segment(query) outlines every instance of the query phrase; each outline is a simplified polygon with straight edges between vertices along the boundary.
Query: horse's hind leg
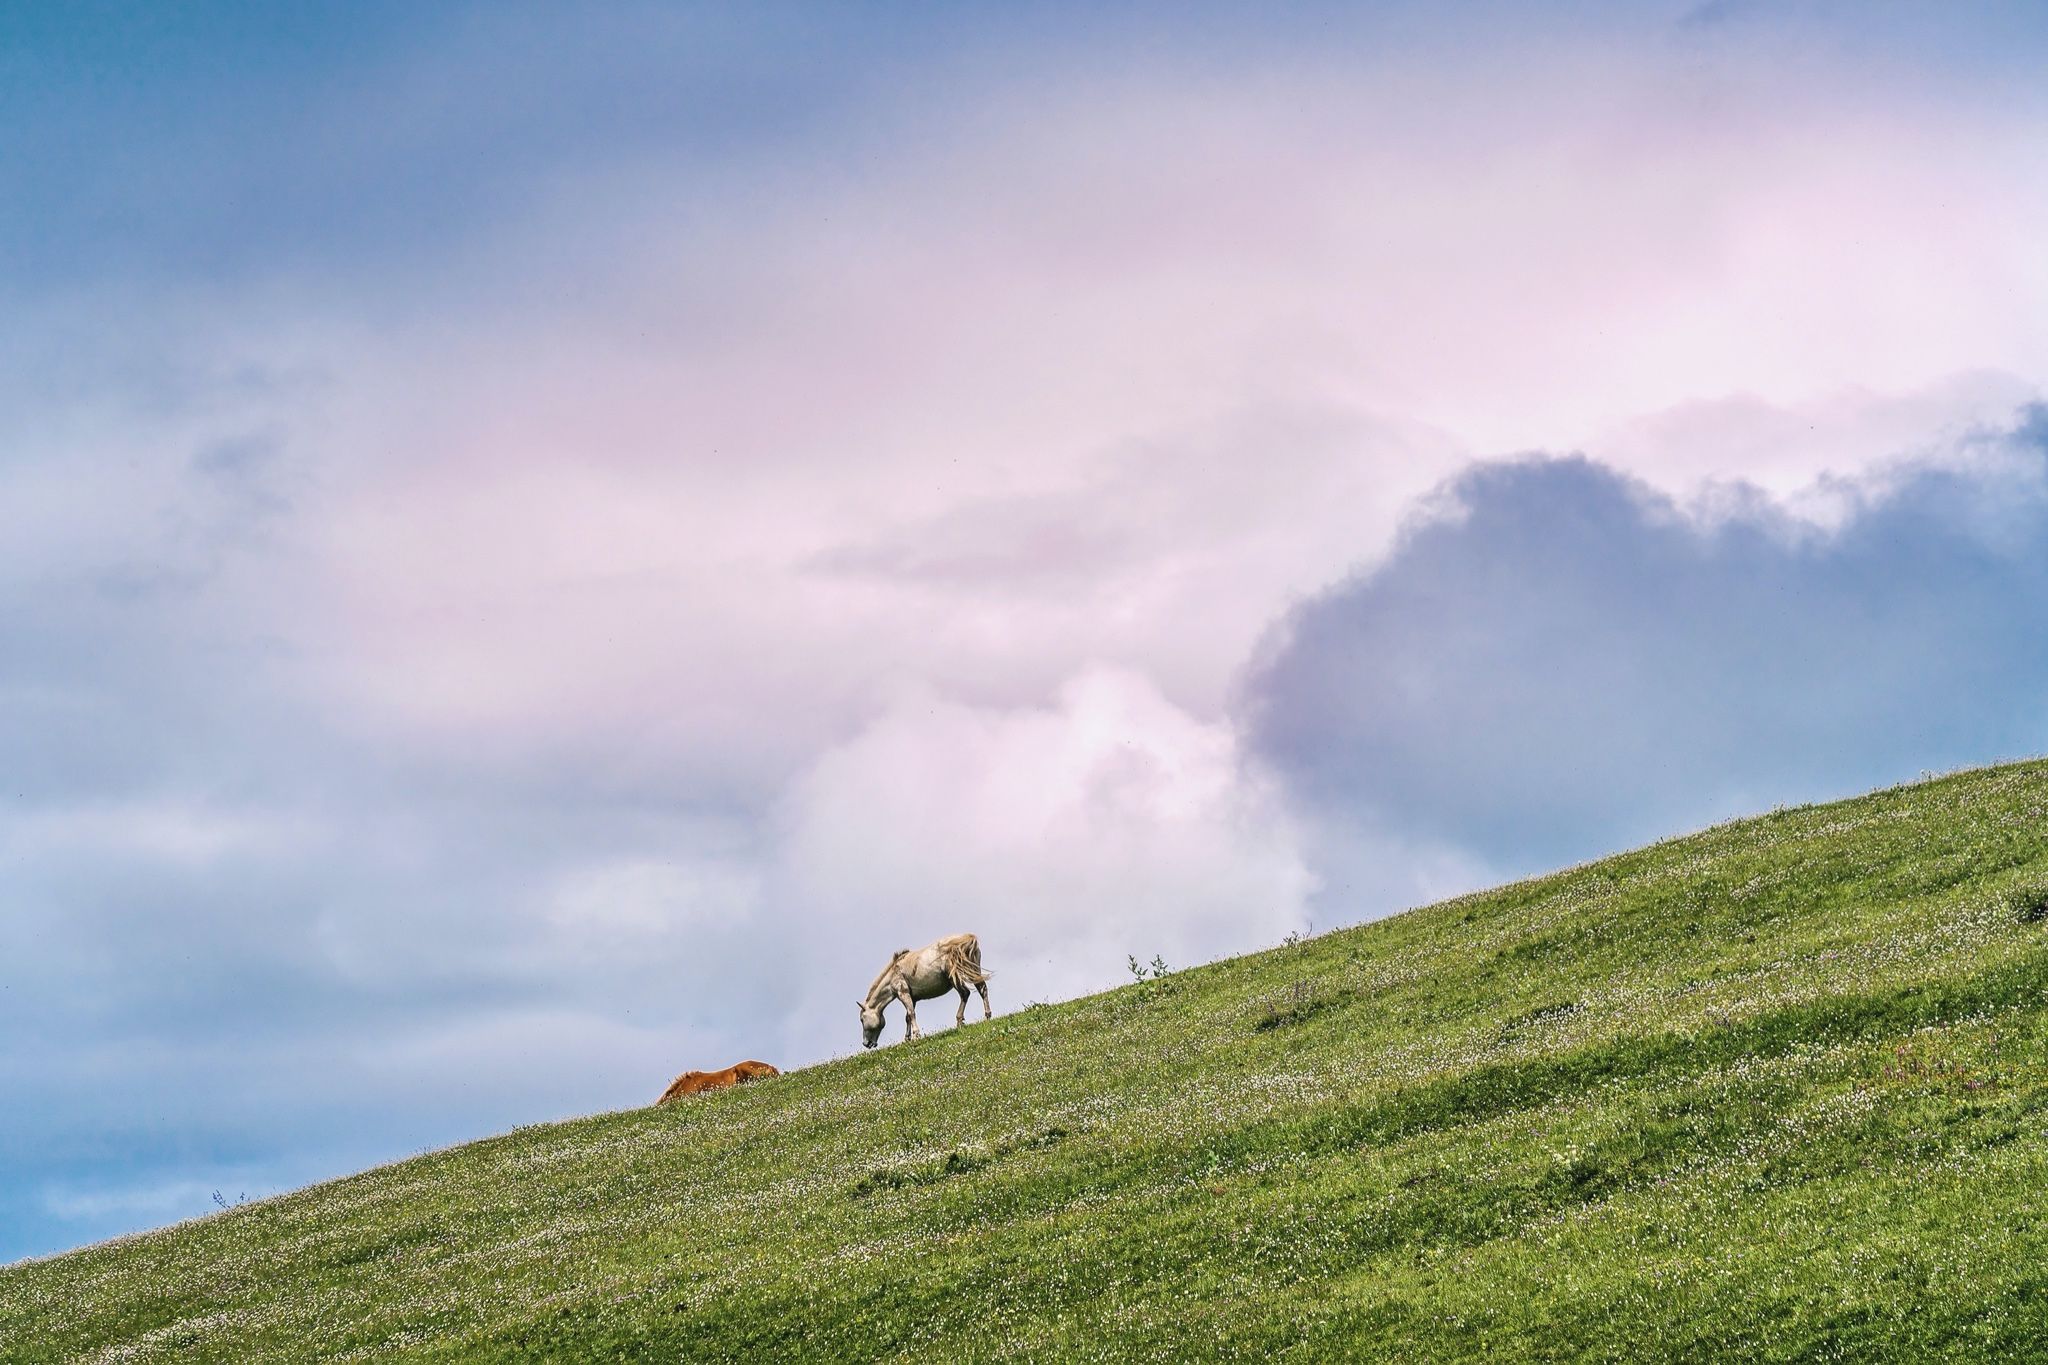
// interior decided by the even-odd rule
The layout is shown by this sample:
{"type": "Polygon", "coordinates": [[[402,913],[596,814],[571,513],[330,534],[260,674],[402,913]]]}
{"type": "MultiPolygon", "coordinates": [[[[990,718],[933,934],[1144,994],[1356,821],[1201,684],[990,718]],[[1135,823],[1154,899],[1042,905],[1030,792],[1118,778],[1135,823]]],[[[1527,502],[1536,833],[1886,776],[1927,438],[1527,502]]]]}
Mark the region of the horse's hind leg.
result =
{"type": "MultiPolygon", "coordinates": [[[[987,985],[985,981],[975,984],[984,1005],[984,1019],[986,1020],[992,1017],[992,1009],[990,1005],[987,985]]],[[[966,995],[963,988],[962,995],[962,1009],[964,1013],[966,995]]]]}
{"type": "Polygon", "coordinates": [[[965,1025],[965,1012],[969,997],[969,987],[964,984],[958,984],[955,988],[959,996],[959,1005],[956,1011],[956,1027],[965,1025]]]}

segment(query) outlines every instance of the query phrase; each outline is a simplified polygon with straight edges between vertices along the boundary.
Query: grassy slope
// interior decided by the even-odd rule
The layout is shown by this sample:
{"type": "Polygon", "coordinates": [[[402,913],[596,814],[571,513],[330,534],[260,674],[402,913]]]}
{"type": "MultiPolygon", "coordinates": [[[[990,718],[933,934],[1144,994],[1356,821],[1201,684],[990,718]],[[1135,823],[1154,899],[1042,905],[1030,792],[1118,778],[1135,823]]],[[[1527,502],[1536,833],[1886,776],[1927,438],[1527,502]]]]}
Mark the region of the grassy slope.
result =
{"type": "Polygon", "coordinates": [[[1368,1357],[2030,1356],[2048,1349],[2048,948],[2032,909],[2048,891],[2048,764],[2034,762],[1773,815],[1303,943],[827,1065],[685,1106],[528,1129],[139,1238],[0,1272],[0,1359],[306,1358],[1017,1359],[1368,1357]]]}

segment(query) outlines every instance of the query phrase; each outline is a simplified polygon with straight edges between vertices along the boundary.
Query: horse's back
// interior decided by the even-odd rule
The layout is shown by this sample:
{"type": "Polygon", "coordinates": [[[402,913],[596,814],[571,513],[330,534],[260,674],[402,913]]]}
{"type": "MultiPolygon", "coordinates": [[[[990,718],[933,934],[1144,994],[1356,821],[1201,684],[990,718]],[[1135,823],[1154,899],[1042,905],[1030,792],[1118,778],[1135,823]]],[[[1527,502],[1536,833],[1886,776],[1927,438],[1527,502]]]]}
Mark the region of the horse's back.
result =
{"type": "Polygon", "coordinates": [[[657,1105],[663,1105],[714,1087],[716,1074],[690,1070],[677,1077],[657,1101],[657,1105]]]}

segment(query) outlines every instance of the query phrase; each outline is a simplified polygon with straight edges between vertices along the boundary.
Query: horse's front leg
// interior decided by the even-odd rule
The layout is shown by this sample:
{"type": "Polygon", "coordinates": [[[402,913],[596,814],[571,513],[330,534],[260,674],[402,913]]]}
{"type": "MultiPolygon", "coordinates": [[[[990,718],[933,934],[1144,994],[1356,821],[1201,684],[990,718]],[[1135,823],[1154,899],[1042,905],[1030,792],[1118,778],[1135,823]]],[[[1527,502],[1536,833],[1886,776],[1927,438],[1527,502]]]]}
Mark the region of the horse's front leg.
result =
{"type": "Polygon", "coordinates": [[[915,1040],[920,1036],[915,1015],[914,999],[907,990],[900,993],[898,997],[904,1009],[906,1026],[905,1041],[915,1040]]]}

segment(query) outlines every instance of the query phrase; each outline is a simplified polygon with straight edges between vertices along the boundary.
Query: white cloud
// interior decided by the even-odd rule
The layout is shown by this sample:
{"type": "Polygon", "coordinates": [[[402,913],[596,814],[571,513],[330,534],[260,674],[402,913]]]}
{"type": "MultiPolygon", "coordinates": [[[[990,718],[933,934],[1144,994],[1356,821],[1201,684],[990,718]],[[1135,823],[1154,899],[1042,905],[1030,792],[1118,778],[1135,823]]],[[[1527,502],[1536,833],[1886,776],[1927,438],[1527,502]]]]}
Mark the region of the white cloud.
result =
{"type": "Polygon", "coordinates": [[[758,875],[750,868],[642,858],[620,860],[578,869],[562,877],[546,918],[563,936],[592,936],[607,940],[639,941],[664,938],[707,925],[733,926],[755,915],[761,892],[758,875]]]}
{"type": "Polygon", "coordinates": [[[1701,484],[1724,484],[1737,479],[1771,493],[1796,515],[1828,526],[1838,525],[1853,508],[1842,500],[1854,475],[1878,472],[1886,465],[1947,466],[1982,457],[1987,435],[2004,430],[2015,411],[2039,395],[2041,385],[2004,372],[1964,372],[1917,390],[1888,393],[1853,387],[1797,403],[1774,403],[1752,394],[1706,398],[1626,419],[1581,443],[1583,452],[1681,496],[1701,484]]]}
{"type": "Polygon", "coordinates": [[[316,822],[271,811],[223,808],[200,799],[162,797],[39,808],[16,820],[0,822],[0,846],[27,860],[77,857],[122,858],[200,868],[230,858],[284,858],[307,853],[318,844],[322,834],[316,822]]]}

